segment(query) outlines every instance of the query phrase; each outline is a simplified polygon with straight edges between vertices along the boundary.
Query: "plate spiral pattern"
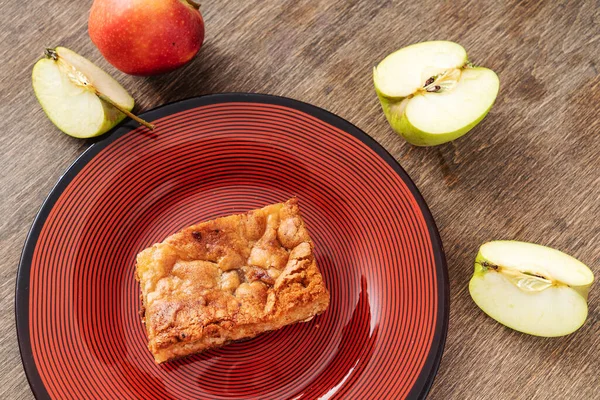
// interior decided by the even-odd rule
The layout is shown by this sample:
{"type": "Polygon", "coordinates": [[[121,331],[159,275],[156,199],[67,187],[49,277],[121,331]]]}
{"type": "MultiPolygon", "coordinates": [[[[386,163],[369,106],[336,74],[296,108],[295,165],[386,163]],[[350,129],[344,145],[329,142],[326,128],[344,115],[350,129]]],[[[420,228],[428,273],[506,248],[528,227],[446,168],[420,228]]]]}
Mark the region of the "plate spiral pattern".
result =
{"type": "Polygon", "coordinates": [[[169,105],[143,114],[159,127],[152,133],[128,123],[118,128],[111,136],[91,146],[62,177],[46,201],[34,223],[23,252],[17,285],[17,324],[22,357],[32,389],[38,398],[69,399],[97,398],[132,399],[308,399],[321,398],[352,399],[423,398],[431,384],[440,359],[447,327],[448,291],[445,264],[439,236],[428,210],[410,179],[385,150],[357,128],[327,112],[306,104],[274,96],[232,94],[207,96],[169,105]],[[296,195],[315,245],[317,261],[331,292],[331,306],[321,317],[157,367],[146,347],[145,332],[139,316],[139,288],[134,278],[135,255],[141,250],[190,224],[283,201],[296,195]]]}

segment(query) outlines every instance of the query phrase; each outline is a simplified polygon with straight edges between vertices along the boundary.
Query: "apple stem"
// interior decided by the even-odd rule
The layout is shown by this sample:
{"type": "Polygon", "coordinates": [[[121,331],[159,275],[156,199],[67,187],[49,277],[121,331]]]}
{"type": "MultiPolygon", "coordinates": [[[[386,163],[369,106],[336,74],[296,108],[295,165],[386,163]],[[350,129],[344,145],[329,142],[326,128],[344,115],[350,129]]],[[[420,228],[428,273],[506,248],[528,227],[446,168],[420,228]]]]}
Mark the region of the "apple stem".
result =
{"type": "Polygon", "coordinates": [[[94,93],[102,100],[108,103],[112,106],[116,108],[121,112],[127,116],[135,121],[151,130],[155,129],[155,125],[148,122],[140,118],[134,114],[127,110],[122,107],[105,95],[99,92],[94,88],[93,89],[94,93]]]}
{"type": "Polygon", "coordinates": [[[498,266],[485,261],[481,262],[480,261],[480,265],[485,268],[490,268],[496,270],[500,269],[499,268],[498,266]]]}
{"type": "Polygon", "coordinates": [[[45,57],[49,59],[53,59],[55,61],[59,60],[58,59],[58,55],[55,49],[50,48],[46,48],[44,52],[45,57]]]}
{"type": "Polygon", "coordinates": [[[199,10],[199,9],[201,5],[200,3],[196,3],[195,1],[191,0],[185,0],[188,4],[197,10],[199,10]]]}

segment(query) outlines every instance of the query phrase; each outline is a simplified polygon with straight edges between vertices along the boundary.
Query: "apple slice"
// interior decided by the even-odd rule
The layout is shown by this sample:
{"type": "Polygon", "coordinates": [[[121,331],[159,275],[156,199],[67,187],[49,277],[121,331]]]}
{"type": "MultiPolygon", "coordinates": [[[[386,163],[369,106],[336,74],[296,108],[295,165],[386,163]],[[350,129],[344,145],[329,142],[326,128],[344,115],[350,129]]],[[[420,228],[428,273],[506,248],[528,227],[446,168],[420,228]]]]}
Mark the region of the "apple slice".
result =
{"type": "Polygon", "coordinates": [[[521,332],[539,336],[550,337],[568,335],[583,325],[588,315],[587,295],[594,279],[592,271],[584,264],[572,257],[557,250],[535,244],[515,241],[494,241],[482,245],[476,258],[474,274],[469,285],[470,294],[477,305],[488,315],[504,325],[521,332]]]}
{"type": "Polygon", "coordinates": [[[499,80],[496,74],[487,68],[475,67],[468,62],[466,51],[461,45],[447,41],[433,41],[415,44],[397,51],[386,57],[374,70],[374,84],[385,115],[393,129],[412,144],[419,146],[430,146],[449,142],[465,134],[480,122],[492,107],[499,89],[499,80]]]}
{"type": "Polygon", "coordinates": [[[34,66],[32,74],[32,83],[37,98],[46,114],[55,125],[66,134],[79,138],[88,138],[100,135],[106,132],[124,119],[126,115],[153,129],[153,126],[129,113],[134,108],[134,100],[120,84],[104,71],[85,58],[62,46],[55,49],[46,49],[46,57],[38,61],[34,66]]]}

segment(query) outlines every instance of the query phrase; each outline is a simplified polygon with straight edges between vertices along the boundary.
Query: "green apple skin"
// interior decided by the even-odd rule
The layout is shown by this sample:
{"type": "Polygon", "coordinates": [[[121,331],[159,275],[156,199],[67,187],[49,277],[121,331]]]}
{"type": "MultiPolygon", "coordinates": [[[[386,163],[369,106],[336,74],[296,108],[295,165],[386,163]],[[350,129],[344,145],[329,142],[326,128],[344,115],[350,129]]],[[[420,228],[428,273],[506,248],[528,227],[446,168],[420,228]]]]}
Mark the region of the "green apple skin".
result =
{"type": "Polygon", "coordinates": [[[387,120],[390,125],[395,132],[403,137],[406,141],[415,146],[422,147],[427,147],[434,146],[450,142],[462,137],[482,121],[492,108],[493,104],[477,119],[470,124],[456,131],[442,134],[434,134],[423,131],[412,125],[404,113],[398,113],[397,111],[400,107],[401,101],[388,99],[382,95],[377,91],[378,97],[387,120]]]}
{"type": "MultiPolygon", "coordinates": [[[[32,83],[35,95],[43,110],[56,127],[66,134],[76,138],[91,138],[104,134],[123,120],[126,116],[114,107],[101,100],[93,93],[77,87],[60,70],[55,60],[44,58],[34,64],[32,72],[32,83]],[[62,100],[71,106],[58,108],[56,103],[62,100]],[[77,106],[82,104],[89,105],[81,108],[77,106]]],[[[113,78],[85,58],[64,47],[58,47],[54,50],[61,56],[66,58],[78,67],[99,88],[104,89],[120,106],[129,111],[134,108],[134,100],[113,78]]]]}
{"type": "MultiPolygon", "coordinates": [[[[506,286],[510,290],[505,292],[504,297],[495,300],[503,305],[494,311],[488,304],[480,299],[484,296],[488,298],[495,294],[488,288],[482,296],[480,283],[486,274],[494,274],[499,277],[501,273],[486,271],[484,264],[491,261],[483,255],[481,248],[475,259],[474,273],[469,283],[469,291],[473,300],[483,312],[496,321],[514,330],[535,336],[546,337],[556,337],[568,335],[579,329],[586,321],[588,312],[587,297],[593,281],[593,274],[587,267],[590,276],[589,283],[571,287],[566,286],[550,287],[540,292],[534,293],[523,292],[512,283],[507,281],[498,283],[506,286]],[[536,305],[534,299],[544,294],[550,298],[561,298],[558,302],[563,309],[549,307],[550,311],[560,313],[557,324],[548,328],[547,323],[544,328],[544,320],[549,310],[541,310],[533,309],[528,314],[529,318],[520,320],[514,317],[516,313],[520,313],[529,306],[536,305]],[[566,323],[567,316],[570,321],[566,323]]],[[[550,303],[542,298],[537,301],[537,305],[550,303]]],[[[524,242],[502,241],[508,243],[522,244],[524,242]]],[[[538,247],[542,246],[524,243],[538,247]]]]}
{"type": "MultiPolygon", "coordinates": [[[[375,85],[375,89],[383,111],[389,124],[395,132],[403,137],[406,141],[415,146],[424,147],[440,145],[458,139],[467,133],[482,121],[487,115],[493,106],[493,102],[487,109],[487,110],[471,123],[459,129],[452,132],[442,133],[443,134],[426,132],[418,128],[411,124],[405,112],[405,104],[402,103],[410,100],[406,98],[392,98],[386,97],[375,85]]],[[[496,76],[499,89],[499,80],[496,76]]]]}

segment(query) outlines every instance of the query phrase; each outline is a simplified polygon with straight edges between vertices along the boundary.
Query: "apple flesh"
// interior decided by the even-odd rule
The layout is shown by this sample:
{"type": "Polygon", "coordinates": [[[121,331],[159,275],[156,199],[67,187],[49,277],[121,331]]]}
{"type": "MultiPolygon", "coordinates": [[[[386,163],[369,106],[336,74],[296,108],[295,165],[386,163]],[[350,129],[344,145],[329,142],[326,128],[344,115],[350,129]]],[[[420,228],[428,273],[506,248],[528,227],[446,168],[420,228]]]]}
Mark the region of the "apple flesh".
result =
{"type": "Polygon", "coordinates": [[[482,245],[476,258],[474,274],[470,281],[469,290],[474,301],[486,314],[502,324],[518,331],[536,336],[551,337],[567,335],[577,330],[585,322],[588,313],[587,296],[594,279],[592,271],[578,260],[557,250],[535,244],[515,241],[494,241],[482,245]]]}
{"type": "Polygon", "coordinates": [[[197,54],[204,40],[204,23],[197,3],[190,0],[95,0],[92,6],[88,23],[89,36],[108,62],[123,72],[134,75],[154,75],[171,71],[187,63],[197,54]]]}
{"type": "Polygon", "coordinates": [[[89,138],[103,134],[124,119],[126,115],[108,102],[101,99],[98,94],[104,96],[125,111],[131,111],[134,106],[134,100],[120,84],[104,71],[82,56],[64,47],[59,47],[47,51],[47,57],[40,60],[34,65],[32,73],[32,81],[34,92],[43,109],[51,121],[66,134],[79,138],[89,138]]]}
{"type": "Polygon", "coordinates": [[[486,68],[472,66],[468,61],[465,49],[456,43],[445,41],[433,41],[415,44],[394,52],[383,60],[374,70],[374,85],[385,115],[393,129],[413,145],[422,146],[430,146],[449,142],[465,134],[480,122],[492,107],[499,90],[499,79],[494,72],[486,68]]]}

